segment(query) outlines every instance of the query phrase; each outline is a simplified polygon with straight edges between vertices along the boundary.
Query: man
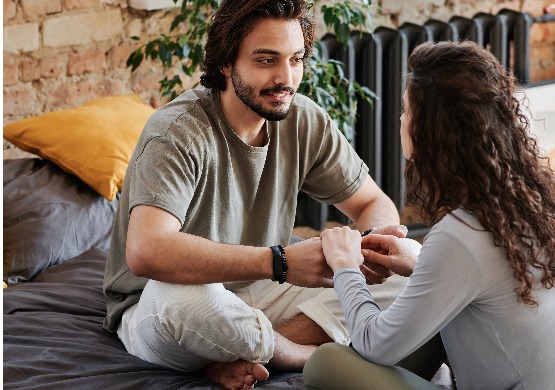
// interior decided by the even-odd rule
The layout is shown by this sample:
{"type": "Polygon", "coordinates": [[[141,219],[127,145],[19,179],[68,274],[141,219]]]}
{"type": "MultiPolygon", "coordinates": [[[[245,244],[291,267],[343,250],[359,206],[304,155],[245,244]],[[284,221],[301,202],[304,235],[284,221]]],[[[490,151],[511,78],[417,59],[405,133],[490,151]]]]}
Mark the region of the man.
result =
{"type": "MultiPolygon", "coordinates": [[[[129,164],[114,227],[104,286],[108,310],[104,328],[117,332],[129,352],[145,360],[183,371],[203,369],[207,377],[227,388],[251,388],[255,382],[269,377],[265,364],[282,369],[300,371],[317,345],[333,340],[347,345],[350,341],[337,297],[333,291],[332,269],[326,264],[319,239],[308,240],[283,248],[276,245],[288,243],[293,227],[298,190],[306,191],[316,199],[334,205],[352,219],[360,230],[400,223],[395,206],[368,175],[366,167],[324,111],[307,98],[294,94],[303,77],[304,63],[311,51],[315,25],[302,0],[223,0],[209,30],[201,88],[186,92],[156,112],[147,123],[129,164]]],[[[383,282],[391,273],[384,267],[363,268],[369,284],[383,282]]],[[[393,227],[395,234],[407,233],[393,227]]]]}

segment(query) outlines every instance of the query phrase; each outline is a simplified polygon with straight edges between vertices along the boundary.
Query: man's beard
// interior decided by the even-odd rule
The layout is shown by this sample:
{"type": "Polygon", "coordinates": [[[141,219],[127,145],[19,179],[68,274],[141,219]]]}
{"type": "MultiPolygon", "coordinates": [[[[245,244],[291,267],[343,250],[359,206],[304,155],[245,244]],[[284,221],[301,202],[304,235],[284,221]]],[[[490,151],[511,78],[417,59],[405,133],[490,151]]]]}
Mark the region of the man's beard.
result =
{"type": "MultiPolygon", "coordinates": [[[[265,109],[261,101],[257,102],[256,99],[255,89],[251,86],[243,82],[243,81],[234,67],[232,67],[231,78],[236,94],[243,103],[262,118],[271,121],[279,121],[286,118],[292,105],[281,102],[274,102],[273,105],[276,109],[265,109]]],[[[296,90],[290,87],[278,85],[272,88],[268,88],[260,90],[260,96],[268,93],[287,92],[294,96],[296,90]]]]}

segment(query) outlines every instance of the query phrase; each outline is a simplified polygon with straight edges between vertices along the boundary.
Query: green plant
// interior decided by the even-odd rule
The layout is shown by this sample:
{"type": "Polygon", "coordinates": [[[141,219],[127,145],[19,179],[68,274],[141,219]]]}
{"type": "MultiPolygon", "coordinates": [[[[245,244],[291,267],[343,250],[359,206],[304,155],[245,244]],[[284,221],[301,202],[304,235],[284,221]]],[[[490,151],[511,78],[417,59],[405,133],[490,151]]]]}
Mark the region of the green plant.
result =
{"type": "MultiPolygon", "coordinates": [[[[144,60],[157,61],[161,62],[165,75],[163,79],[159,81],[161,94],[173,99],[180,93],[183,86],[182,76],[191,77],[200,69],[203,56],[203,50],[207,29],[211,16],[219,6],[221,0],[183,0],[178,13],[171,24],[168,35],[162,34],[157,38],[142,45],[129,56],[127,63],[133,73],[144,60]],[[176,60],[182,73],[170,75],[175,70],[176,60]]],[[[297,92],[308,96],[327,111],[348,140],[352,141],[354,136],[353,124],[356,117],[358,98],[370,103],[374,95],[369,89],[346,77],[341,62],[325,58],[322,54],[320,42],[316,40],[313,55],[307,62],[305,70],[306,74],[297,92]]],[[[350,1],[346,0],[337,1],[331,5],[323,5],[320,9],[325,23],[332,31],[339,42],[346,46],[352,31],[369,31],[372,20],[370,12],[371,0],[350,1]]],[[[132,39],[139,41],[139,37],[133,36],[132,39]]],[[[314,6],[317,1],[312,1],[310,5],[314,6]]],[[[175,4],[179,0],[173,0],[175,4]]]]}

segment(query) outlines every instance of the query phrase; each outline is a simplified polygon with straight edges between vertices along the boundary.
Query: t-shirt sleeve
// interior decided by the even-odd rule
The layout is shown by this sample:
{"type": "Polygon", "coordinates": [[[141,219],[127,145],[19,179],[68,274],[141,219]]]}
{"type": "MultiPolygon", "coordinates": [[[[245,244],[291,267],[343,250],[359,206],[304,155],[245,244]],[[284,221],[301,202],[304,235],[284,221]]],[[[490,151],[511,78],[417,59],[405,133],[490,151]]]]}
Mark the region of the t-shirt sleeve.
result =
{"type": "MultiPolygon", "coordinates": [[[[330,118],[327,121],[316,159],[313,165],[306,176],[303,184],[301,190],[307,193],[317,201],[328,204],[336,204],[348,198],[356,192],[363,184],[368,174],[368,168],[330,118]]],[[[318,142],[318,140],[313,140],[310,142],[318,142]]]]}
{"type": "Polygon", "coordinates": [[[480,267],[473,254],[460,242],[445,232],[432,230],[428,236],[419,256],[416,267],[405,288],[389,308],[382,312],[373,300],[366,286],[364,276],[357,270],[339,270],[334,277],[334,287],[338,294],[344,311],[353,346],[365,359],[382,365],[393,365],[417,349],[437,333],[458,314],[479,294],[482,282],[480,267]]]}
{"type": "Polygon", "coordinates": [[[180,149],[171,136],[157,136],[148,140],[135,159],[131,179],[131,185],[129,195],[129,210],[138,205],[145,205],[154,206],[165,210],[175,216],[183,226],[186,214],[195,190],[195,172],[197,171],[198,161],[192,154],[180,149]]]}

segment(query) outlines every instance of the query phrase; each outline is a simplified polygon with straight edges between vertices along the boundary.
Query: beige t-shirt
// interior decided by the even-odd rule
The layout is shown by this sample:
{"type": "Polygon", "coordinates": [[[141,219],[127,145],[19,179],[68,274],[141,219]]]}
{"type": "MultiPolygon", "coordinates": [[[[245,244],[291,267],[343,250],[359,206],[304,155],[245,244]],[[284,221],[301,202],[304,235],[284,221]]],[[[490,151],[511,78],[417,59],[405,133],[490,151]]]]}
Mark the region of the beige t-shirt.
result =
{"type": "Polygon", "coordinates": [[[129,213],[135,205],[148,205],[162,208],[175,216],[182,224],[181,231],[223,243],[259,246],[267,246],[288,243],[294,223],[298,191],[304,191],[320,202],[334,204],[343,201],[355,193],[366,179],[368,169],[322,108],[303,95],[295,95],[288,117],[281,121],[265,123],[266,141],[263,147],[255,147],[245,144],[233,131],[222,113],[219,92],[201,88],[186,92],[154,113],[145,126],[128,166],[113,230],[104,283],[108,314],[104,324],[107,330],[115,331],[125,308],[137,302],[148,279],[136,277],[129,270],[124,256],[129,213]]]}

